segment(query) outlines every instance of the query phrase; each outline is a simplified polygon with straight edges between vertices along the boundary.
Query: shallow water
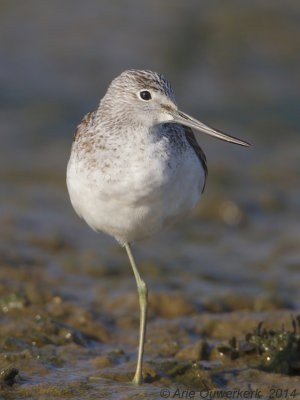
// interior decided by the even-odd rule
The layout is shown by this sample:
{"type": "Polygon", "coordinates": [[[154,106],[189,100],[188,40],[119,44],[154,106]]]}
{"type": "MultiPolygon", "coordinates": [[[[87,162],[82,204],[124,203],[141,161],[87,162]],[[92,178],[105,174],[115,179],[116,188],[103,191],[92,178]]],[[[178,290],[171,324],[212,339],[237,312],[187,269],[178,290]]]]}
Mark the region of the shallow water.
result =
{"type": "Polygon", "coordinates": [[[0,130],[1,134],[0,273],[0,385],[3,398],[157,399],[167,394],[174,397],[177,389],[195,391],[198,397],[208,390],[262,390],[262,398],[271,398],[275,387],[280,398],[300,396],[299,368],[300,350],[299,327],[296,321],[300,304],[299,131],[299,93],[298,62],[295,39],[299,33],[298,19],[300,8],[297,2],[247,2],[209,3],[153,2],[146,5],[133,0],[126,9],[107,2],[64,2],[63,8],[56,0],[46,5],[32,0],[25,3],[3,2],[1,6],[0,42],[3,53],[0,70],[1,88],[0,130]],[[145,349],[145,385],[137,389],[129,383],[134,373],[137,351],[139,315],[135,283],[125,252],[113,239],[89,229],[71,209],[65,185],[65,170],[75,127],[84,113],[95,108],[109,81],[126,67],[146,67],[163,72],[171,79],[180,107],[208,123],[251,142],[253,146],[248,150],[198,136],[208,159],[209,175],[205,193],[192,215],[180,225],[134,246],[136,258],[150,291],[147,339],[145,349]],[[256,329],[262,320],[261,332],[256,329]]]}

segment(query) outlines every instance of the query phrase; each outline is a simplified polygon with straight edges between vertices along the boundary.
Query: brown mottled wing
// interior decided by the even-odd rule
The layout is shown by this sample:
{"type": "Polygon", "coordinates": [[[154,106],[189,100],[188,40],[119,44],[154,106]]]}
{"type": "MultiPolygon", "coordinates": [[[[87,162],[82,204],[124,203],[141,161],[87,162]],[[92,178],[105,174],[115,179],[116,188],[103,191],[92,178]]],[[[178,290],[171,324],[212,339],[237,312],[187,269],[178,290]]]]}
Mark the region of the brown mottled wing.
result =
{"type": "MultiPolygon", "coordinates": [[[[206,182],[206,179],[208,171],[207,166],[206,157],[204,153],[198,143],[191,128],[184,126],[183,126],[185,131],[185,135],[188,142],[194,150],[204,170],[205,174],[205,180],[206,182]]],[[[205,186],[205,181],[204,183],[204,184],[202,192],[204,191],[205,186]]]]}
{"type": "Polygon", "coordinates": [[[92,111],[85,115],[80,123],[77,127],[75,132],[73,140],[76,141],[80,135],[82,131],[86,129],[93,121],[93,119],[96,113],[96,111],[92,111]]]}

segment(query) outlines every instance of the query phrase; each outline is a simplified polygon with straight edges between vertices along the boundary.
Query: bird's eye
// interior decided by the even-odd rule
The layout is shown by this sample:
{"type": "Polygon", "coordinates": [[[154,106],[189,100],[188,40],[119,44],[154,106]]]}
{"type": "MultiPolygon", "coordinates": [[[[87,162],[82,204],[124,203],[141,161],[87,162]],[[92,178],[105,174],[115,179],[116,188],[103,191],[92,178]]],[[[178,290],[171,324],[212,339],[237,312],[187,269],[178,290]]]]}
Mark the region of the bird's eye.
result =
{"type": "Polygon", "coordinates": [[[151,97],[151,93],[149,91],[145,90],[143,91],[141,91],[140,94],[141,99],[145,100],[149,100],[153,97],[151,97]]]}

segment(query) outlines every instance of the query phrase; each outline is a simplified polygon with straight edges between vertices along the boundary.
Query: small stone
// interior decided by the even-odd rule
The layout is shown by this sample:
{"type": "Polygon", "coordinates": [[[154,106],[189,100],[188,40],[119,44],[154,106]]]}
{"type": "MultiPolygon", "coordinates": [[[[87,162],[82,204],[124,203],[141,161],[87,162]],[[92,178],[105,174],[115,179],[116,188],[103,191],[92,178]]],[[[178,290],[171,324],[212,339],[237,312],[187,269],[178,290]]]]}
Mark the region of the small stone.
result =
{"type": "Polygon", "coordinates": [[[11,366],[0,370],[0,386],[4,386],[2,385],[5,384],[11,386],[15,383],[15,378],[16,376],[19,372],[17,368],[11,366]]]}

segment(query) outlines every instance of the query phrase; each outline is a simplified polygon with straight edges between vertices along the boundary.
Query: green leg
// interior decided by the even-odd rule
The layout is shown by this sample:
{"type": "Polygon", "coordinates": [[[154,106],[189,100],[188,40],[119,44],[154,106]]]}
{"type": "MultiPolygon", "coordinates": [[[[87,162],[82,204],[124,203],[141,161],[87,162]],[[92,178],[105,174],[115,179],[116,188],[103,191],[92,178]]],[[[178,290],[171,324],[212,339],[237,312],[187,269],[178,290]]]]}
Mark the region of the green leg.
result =
{"type": "Polygon", "coordinates": [[[140,275],[134,259],[132,253],[131,248],[129,244],[125,244],[125,246],[133,271],[135,276],[139,298],[140,310],[140,328],[139,345],[137,366],[135,374],[133,381],[134,384],[139,385],[143,382],[142,373],[142,364],[143,358],[145,337],[148,300],[147,301],[148,290],[146,284],[140,275]]]}

